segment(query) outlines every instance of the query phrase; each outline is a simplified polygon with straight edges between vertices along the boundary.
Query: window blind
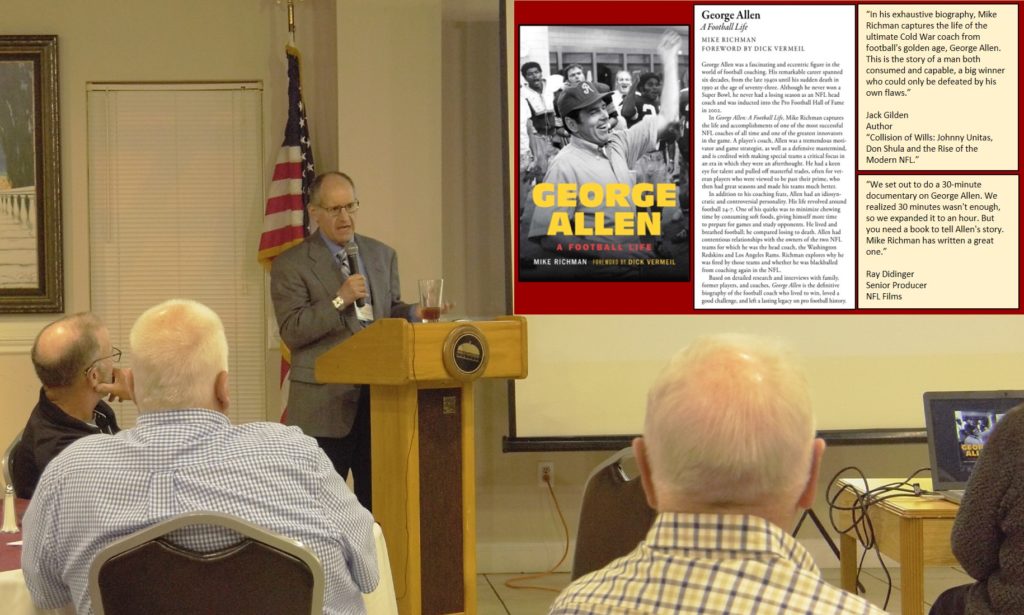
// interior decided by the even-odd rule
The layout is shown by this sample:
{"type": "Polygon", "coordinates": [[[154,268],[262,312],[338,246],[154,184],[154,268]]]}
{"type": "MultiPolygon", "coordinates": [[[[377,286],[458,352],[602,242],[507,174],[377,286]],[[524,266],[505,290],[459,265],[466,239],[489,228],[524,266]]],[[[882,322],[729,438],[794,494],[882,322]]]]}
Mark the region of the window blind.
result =
{"type": "MultiPolygon", "coordinates": [[[[144,310],[169,298],[193,299],[205,304],[221,315],[229,343],[230,417],[235,423],[266,419],[264,273],[255,260],[263,210],[261,91],[258,83],[180,84],[89,84],[88,92],[89,215],[91,306],[110,328],[112,343],[126,351],[121,365],[131,366],[128,337],[132,324],[144,310]]],[[[134,425],[138,409],[130,402],[116,408],[122,426],[134,425]]]]}

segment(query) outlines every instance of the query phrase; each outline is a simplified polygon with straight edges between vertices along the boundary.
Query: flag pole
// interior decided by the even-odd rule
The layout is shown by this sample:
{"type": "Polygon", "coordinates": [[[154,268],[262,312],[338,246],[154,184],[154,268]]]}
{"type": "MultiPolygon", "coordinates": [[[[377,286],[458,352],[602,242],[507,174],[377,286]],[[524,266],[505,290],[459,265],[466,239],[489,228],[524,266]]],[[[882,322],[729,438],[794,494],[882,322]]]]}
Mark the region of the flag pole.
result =
{"type": "MultiPolygon", "coordinates": [[[[262,266],[269,271],[273,260],[277,255],[305,240],[308,234],[308,211],[306,206],[310,184],[315,177],[315,169],[309,136],[309,129],[301,94],[299,53],[295,45],[294,0],[287,0],[289,41],[285,49],[288,80],[288,115],[282,145],[277,157],[264,211],[263,230],[260,236],[258,258],[262,266]]],[[[281,341],[280,385],[281,389],[281,423],[286,422],[290,366],[290,352],[281,341]]],[[[276,0],[279,5],[285,0],[276,0]]]]}
{"type": "Polygon", "coordinates": [[[287,0],[287,6],[288,28],[291,46],[295,46],[295,31],[294,8],[294,0],[287,0]]]}

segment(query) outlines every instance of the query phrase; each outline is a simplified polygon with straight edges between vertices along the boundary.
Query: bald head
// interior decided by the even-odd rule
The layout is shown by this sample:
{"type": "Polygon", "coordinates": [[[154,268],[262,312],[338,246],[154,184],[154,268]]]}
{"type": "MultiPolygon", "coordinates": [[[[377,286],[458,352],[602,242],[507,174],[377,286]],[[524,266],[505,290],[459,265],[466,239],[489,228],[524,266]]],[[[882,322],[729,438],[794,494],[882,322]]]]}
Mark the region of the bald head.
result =
{"type": "Polygon", "coordinates": [[[331,171],[320,174],[316,177],[310,185],[309,190],[309,205],[313,207],[320,206],[323,200],[323,191],[328,188],[339,186],[348,186],[354,195],[355,191],[354,182],[348,174],[340,171],[331,171]]]}
{"type": "Polygon", "coordinates": [[[205,305],[190,300],[170,300],[149,309],[140,316],[133,326],[130,335],[133,362],[134,396],[140,411],[192,408],[216,408],[215,388],[222,374],[226,376],[228,365],[228,347],[223,325],[218,315],[205,305]]]}
{"type": "Polygon", "coordinates": [[[692,502],[706,509],[736,509],[758,506],[765,502],[796,500],[807,483],[814,456],[815,429],[808,388],[801,369],[787,350],[775,341],[752,336],[722,335],[700,338],[676,355],[649,390],[644,436],[654,487],[667,503],[692,502]]]}
{"type": "Polygon", "coordinates": [[[310,189],[309,216],[318,225],[320,234],[339,246],[344,246],[354,239],[359,205],[354,184],[351,178],[345,173],[335,171],[319,175],[312,183],[310,189]]]}
{"type": "Polygon", "coordinates": [[[104,343],[109,345],[109,335],[99,318],[92,314],[83,312],[62,318],[44,327],[37,336],[32,348],[31,357],[36,373],[44,387],[51,389],[71,386],[83,375],[90,364],[102,357],[104,343]]]}

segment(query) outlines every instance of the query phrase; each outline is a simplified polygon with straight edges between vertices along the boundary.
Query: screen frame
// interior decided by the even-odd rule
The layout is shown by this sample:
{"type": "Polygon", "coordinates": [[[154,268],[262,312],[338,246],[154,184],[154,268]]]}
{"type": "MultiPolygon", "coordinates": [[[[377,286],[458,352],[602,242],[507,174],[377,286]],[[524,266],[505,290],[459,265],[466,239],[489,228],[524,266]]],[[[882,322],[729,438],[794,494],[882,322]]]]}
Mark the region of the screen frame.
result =
{"type": "MultiPolygon", "coordinates": [[[[500,63],[502,105],[503,181],[505,205],[506,306],[508,313],[514,313],[515,299],[514,261],[517,230],[512,214],[514,167],[518,161],[514,155],[515,137],[512,131],[515,124],[511,114],[515,112],[512,89],[518,87],[517,71],[514,63],[516,33],[515,0],[499,0],[500,63]]],[[[509,380],[507,391],[509,425],[508,434],[501,439],[504,452],[552,451],[591,451],[615,450],[628,446],[637,434],[619,434],[596,436],[560,436],[518,437],[516,425],[516,383],[509,380]]],[[[903,428],[837,429],[819,430],[817,434],[831,444],[918,444],[927,442],[927,431],[923,426],[903,428]]],[[[929,310],[924,313],[953,314],[992,315],[1012,314],[1018,311],[999,309],[949,310],[929,310]]],[[[905,310],[881,310],[870,312],[852,311],[834,312],[836,317],[856,314],[862,318],[874,314],[902,314],[905,310]]],[[[690,79],[692,84],[694,58],[691,39],[690,79]]],[[[724,4],[720,1],[712,0],[700,4],[724,4]]],[[[846,3],[825,1],[816,4],[846,3]]],[[[867,3],[855,2],[854,7],[867,3]]],[[[748,313],[740,310],[737,315],[748,313]]]]}

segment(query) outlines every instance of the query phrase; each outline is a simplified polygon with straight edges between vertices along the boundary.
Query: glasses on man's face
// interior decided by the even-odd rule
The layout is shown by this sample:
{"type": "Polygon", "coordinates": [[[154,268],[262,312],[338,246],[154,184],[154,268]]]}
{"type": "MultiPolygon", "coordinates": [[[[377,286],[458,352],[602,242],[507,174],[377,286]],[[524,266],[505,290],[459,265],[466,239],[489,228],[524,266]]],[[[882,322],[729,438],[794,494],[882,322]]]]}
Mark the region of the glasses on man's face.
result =
{"type": "Polygon", "coordinates": [[[320,207],[329,217],[334,218],[338,217],[341,213],[343,211],[351,215],[359,209],[360,205],[360,201],[356,200],[343,206],[342,205],[328,208],[320,207]]]}
{"type": "Polygon", "coordinates": [[[91,362],[83,372],[87,374],[98,362],[108,359],[110,359],[115,363],[119,362],[122,355],[122,351],[115,347],[111,347],[113,353],[110,355],[98,358],[91,362]]]}

